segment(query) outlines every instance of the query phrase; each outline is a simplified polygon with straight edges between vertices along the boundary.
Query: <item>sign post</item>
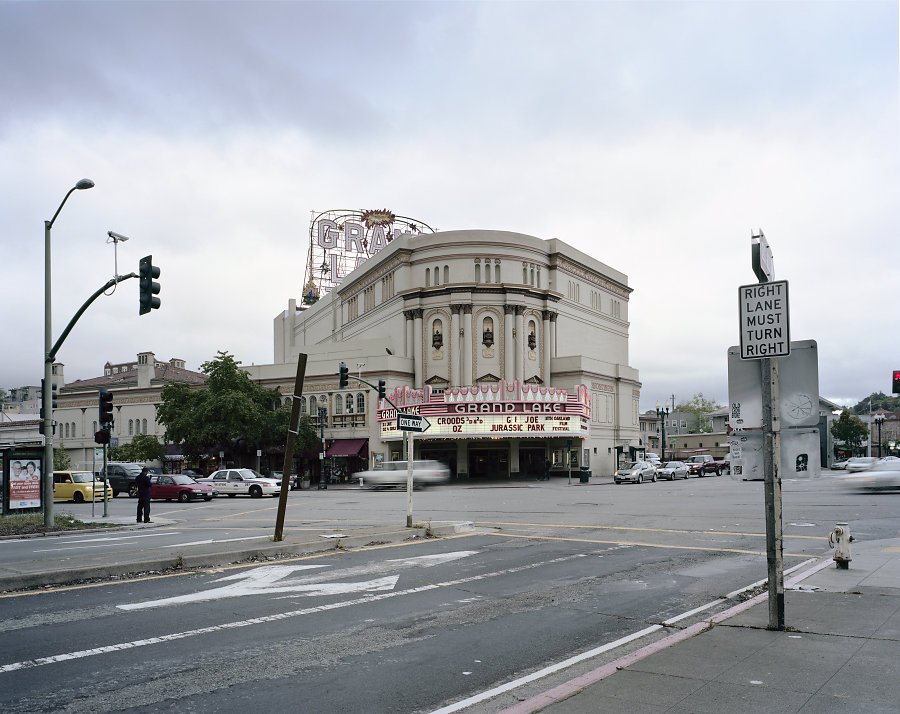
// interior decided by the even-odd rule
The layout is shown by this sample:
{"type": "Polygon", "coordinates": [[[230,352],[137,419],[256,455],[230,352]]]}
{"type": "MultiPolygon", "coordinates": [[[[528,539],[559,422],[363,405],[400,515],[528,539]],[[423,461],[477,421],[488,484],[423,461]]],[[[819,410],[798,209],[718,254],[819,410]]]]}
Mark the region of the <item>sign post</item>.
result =
{"type": "Polygon", "coordinates": [[[414,432],[423,432],[430,427],[430,422],[423,416],[417,414],[397,413],[397,429],[405,432],[407,447],[407,507],[406,526],[412,528],[412,502],[414,453],[414,432]]]}
{"type": "Polygon", "coordinates": [[[739,286],[740,339],[741,359],[759,359],[762,390],[763,458],[765,481],[765,510],[768,576],[769,630],[785,630],[784,603],[782,499],[780,469],[780,441],[778,358],[790,355],[790,343],[788,289],[788,281],[773,281],[774,269],[772,253],[761,231],[759,236],[752,236],[752,266],[759,280],[759,284],[739,286]]]}

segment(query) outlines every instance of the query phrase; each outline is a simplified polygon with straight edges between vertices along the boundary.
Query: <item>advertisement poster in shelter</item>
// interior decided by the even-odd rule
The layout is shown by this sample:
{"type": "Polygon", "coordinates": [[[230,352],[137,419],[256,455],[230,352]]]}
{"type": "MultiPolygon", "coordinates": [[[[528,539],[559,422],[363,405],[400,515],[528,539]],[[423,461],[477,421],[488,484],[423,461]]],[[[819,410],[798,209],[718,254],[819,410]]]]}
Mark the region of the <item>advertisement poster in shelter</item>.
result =
{"type": "Polygon", "coordinates": [[[38,450],[31,451],[9,451],[4,461],[4,472],[8,475],[4,496],[9,510],[17,510],[41,507],[42,452],[38,450]]]}

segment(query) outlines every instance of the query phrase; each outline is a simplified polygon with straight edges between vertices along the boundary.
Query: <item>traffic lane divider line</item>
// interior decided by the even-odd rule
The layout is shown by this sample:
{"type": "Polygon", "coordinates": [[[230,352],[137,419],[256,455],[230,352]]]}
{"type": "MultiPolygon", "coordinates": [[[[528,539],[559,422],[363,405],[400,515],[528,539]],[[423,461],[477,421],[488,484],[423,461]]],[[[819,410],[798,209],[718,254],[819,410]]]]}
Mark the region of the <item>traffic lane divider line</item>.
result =
{"type": "MultiPolygon", "coordinates": [[[[730,535],[756,537],[766,537],[766,533],[750,533],[706,530],[687,530],[659,529],[635,527],[599,525],[578,525],[508,522],[472,522],[478,525],[546,527],[580,529],[615,530],[643,531],[648,532],[698,534],[723,535],[730,535]]],[[[828,541],[828,536],[789,535],[785,534],[784,538],[819,540],[828,541]]]]}
{"type": "MultiPolygon", "coordinates": [[[[140,582],[193,575],[213,574],[235,570],[258,567],[266,563],[250,562],[187,570],[171,573],[163,573],[155,575],[113,580],[108,581],[26,591],[0,594],[0,599],[34,596],[62,592],[110,586],[132,584],[140,582]]],[[[484,534],[472,533],[461,533],[429,540],[408,541],[397,543],[385,543],[339,549],[331,549],[324,552],[300,555],[294,557],[279,559],[277,563],[288,563],[334,556],[344,556],[351,553],[400,547],[417,546],[432,542],[441,542],[484,534]]]]}
{"type": "MultiPolygon", "coordinates": [[[[89,649],[30,659],[0,665],[0,674],[104,654],[160,643],[165,643],[193,637],[236,629],[254,625],[276,622],[300,616],[350,607],[406,595],[412,595],[443,588],[459,586],[500,576],[509,575],[586,557],[586,554],[579,553],[563,556],[545,561],[434,583],[398,591],[387,592],[344,601],[236,621],[127,642],[118,643],[89,649]]],[[[264,567],[256,563],[254,567],[264,567]]]]}
{"type": "MultiPolygon", "coordinates": [[[[601,544],[670,549],[680,549],[758,555],[767,556],[767,551],[760,551],[702,546],[674,545],[634,542],[618,540],[603,540],[580,538],[573,538],[517,534],[502,532],[489,532],[485,534],[497,537],[522,538],[528,539],[601,544]]],[[[784,557],[810,558],[809,554],[782,553],[784,557]]]]}

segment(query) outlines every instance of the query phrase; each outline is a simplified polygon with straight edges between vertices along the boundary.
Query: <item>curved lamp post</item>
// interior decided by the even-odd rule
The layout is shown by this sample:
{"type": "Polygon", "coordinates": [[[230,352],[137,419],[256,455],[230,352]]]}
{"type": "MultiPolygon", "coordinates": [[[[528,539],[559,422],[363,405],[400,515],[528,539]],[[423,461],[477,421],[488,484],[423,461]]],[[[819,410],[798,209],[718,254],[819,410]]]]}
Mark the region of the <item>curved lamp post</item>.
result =
{"type": "Polygon", "coordinates": [[[75,191],[93,188],[95,184],[92,180],[84,178],[80,180],[68,191],[51,219],[44,222],[45,294],[44,338],[44,375],[42,399],[44,446],[44,471],[43,475],[44,527],[52,527],[54,523],[53,510],[53,454],[52,431],[52,361],[50,354],[53,345],[51,323],[51,228],[70,195],[75,191]]]}
{"type": "Polygon", "coordinates": [[[878,457],[881,458],[883,457],[882,448],[883,450],[882,441],[882,425],[884,421],[885,417],[883,413],[875,414],[873,418],[878,427],[878,457]]]}
{"type": "Polygon", "coordinates": [[[668,406],[661,410],[658,403],[656,409],[658,419],[661,423],[662,437],[662,449],[661,460],[664,465],[667,461],[665,451],[666,446],[665,435],[665,420],[663,417],[667,418],[669,411],[668,406]]]}

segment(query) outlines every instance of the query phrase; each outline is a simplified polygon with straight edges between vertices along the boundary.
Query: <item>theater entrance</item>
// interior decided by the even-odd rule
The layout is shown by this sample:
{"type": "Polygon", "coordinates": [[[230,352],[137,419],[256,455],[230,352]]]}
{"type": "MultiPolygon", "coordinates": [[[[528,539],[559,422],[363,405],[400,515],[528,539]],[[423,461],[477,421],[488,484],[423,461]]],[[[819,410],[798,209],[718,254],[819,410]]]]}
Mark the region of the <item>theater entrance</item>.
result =
{"type": "Polygon", "coordinates": [[[509,457],[508,445],[501,449],[497,448],[487,449],[473,449],[470,441],[469,450],[469,478],[488,479],[509,478],[509,457]]]}
{"type": "Polygon", "coordinates": [[[521,445],[519,452],[519,473],[525,477],[534,477],[543,476],[545,463],[547,458],[544,446],[527,446],[521,445]]]}

